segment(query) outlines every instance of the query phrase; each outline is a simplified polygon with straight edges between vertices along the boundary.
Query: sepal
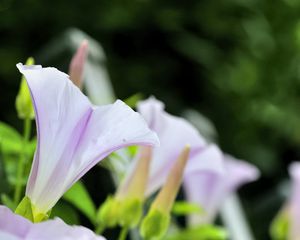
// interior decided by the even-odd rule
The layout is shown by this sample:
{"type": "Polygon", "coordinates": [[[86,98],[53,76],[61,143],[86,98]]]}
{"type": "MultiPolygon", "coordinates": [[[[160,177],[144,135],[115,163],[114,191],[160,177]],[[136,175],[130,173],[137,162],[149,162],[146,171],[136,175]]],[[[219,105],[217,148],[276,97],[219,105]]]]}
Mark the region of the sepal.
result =
{"type": "Polygon", "coordinates": [[[156,209],[153,209],[149,211],[149,212],[143,220],[141,224],[140,233],[142,237],[146,240],[152,240],[156,239],[158,240],[162,238],[166,233],[168,229],[170,222],[170,214],[168,214],[156,209]]]}
{"type": "Polygon", "coordinates": [[[36,211],[36,209],[33,204],[32,204],[30,199],[26,196],[25,196],[16,208],[15,213],[22,216],[35,223],[41,222],[46,220],[50,217],[51,211],[51,210],[46,213],[43,213],[36,211]]]}

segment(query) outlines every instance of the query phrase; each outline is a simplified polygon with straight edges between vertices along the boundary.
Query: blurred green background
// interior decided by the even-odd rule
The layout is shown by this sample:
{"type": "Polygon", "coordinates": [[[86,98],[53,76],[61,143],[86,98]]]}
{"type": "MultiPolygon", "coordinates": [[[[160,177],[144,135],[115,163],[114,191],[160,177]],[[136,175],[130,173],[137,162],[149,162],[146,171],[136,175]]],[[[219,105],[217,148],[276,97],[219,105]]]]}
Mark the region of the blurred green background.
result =
{"type": "MultiPolygon", "coordinates": [[[[287,167],[290,162],[300,158],[300,110],[300,0],[222,0],[218,1],[206,0],[168,1],[149,0],[113,1],[76,1],[0,0],[0,119],[22,129],[14,108],[15,97],[18,91],[20,76],[15,66],[16,62],[24,62],[28,56],[34,56],[39,64],[52,53],[47,47],[52,40],[57,38],[72,26],[85,32],[101,44],[107,56],[106,65],[118,98],[124,99],[140,91],[145,96],[154,95],[165,102],[168,111],[179,115],[187,108],[194,108],[209,118],[215,125],[219,136],[218,141],[223,150],[239,158],[245,159],[257,165],[262,172],[261,180],[242,189],[241,196],[257,239],[268,239],[268,226],[282,203],[286,193],[286,187],[283,183],[287,177],[287,167]]],[[[67,72],[67,63],[71,58],[71,53],[62,60],[56,60],[51,64],[67,72]]]]}

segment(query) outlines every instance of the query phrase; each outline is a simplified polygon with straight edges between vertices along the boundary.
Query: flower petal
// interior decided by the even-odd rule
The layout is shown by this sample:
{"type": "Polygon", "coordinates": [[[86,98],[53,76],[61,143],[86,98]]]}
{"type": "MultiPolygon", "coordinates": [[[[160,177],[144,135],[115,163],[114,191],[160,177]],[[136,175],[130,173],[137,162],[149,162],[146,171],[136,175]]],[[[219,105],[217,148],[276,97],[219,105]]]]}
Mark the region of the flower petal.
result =
{"type": "Polygon", "coordinates": [[[88,120],[88,116],[92,111],[91,105],[89,101],[81,92],[69,79],[67,75],[54,68],[43,68],[40,66],[25,66],[18,64],[17,66],[26,79],[31,93],[35,110],[38,135],[38,144],[31,172],[27,186],[26,193],[30,197],[31,201],[35,204],[39,196],[51,178],[56,166],[63,164],[67,167],[71,165],[70,160],[76,150],[76,145],[84,128],[84,123],[88,120]]]}
{"type": "Polygon", "coordinates": [[[7,236],[10,236],[12,240],[13,239],[23,239],[26,235],[32,223],[26,219],[20,216],[15,214],[8,208],[6,206],[0,205],[0,235],[0,239],[11,239],[7,236]],[[1,238],[4,234],[7,238],[1,238]]]}
{"type": "Polygon", "coordinates": [[[38,146],[36,151],[32,169],[27,186],[26,194],[31,200],[37,211],[45,213],[50,210],[67,189],[97,163],[109,154],[114,151],[125,146],[134,145],[158,145],[159,142],[155,133],[149,130],[143,118],[122,102],[120,101],[110,105],[98,107],[94,107],[76,86],[69,80],[68,76],[54,68],[43,68],[40,66],[31,66],[29,67],[18,64],[19,70],[24,74],[30,89],[35,109],[38,134],[38,146]]]}
{"type": "Polygon", "coordinates": [[[11,210],[4,206],[0,206],[0,239],[11,240],[71,240],[106,240],[102,236],[98,236],[94,234],[91,230],[81,226],[70,226],[63,222],[61,219],[57,218],[53,220],[49,220],[41,223],[34,224],[26,219],[12,212],[11,210]]]}
{"type": "Polygon", "coordinates": [[[228,196],[231,192],[236,191],[237,188],[244,184],[255,180],[259,177],[259,173],[256,167],[246,162],[239,160],[227,155],[224,155],[224,173],[220,174],[212,172],[193,172],[186,176],[184,183],[184,187],[187,198],[190,202],[198,203],[205,211],[205,215],[193,219],[192,222],[203,223],[211,223],[214,219],[224,198],[228,196]]]}
{"type": "Polygon", "coordinates": [[[59,240],[104,240],[106,239],[101,236],[97,236],[90,230],[84,227],[80,226],[70,226],[64,223],[61,219],[57,218],[56,219],[36,224],[32,227],[28,234],[26,239],[31,240],[35,240],[33,239],[40,240],[54,240],[52,239],[59,240]]]}
{"type": "MultiPolygon", "coordinates": [[[[222,158],[216,156],[210,159],[204,157],[200,157],[202,153],[206,151],[207,144],[205,140],[191,124],[182,118],[173,116],[164,111],[164,107],[163,103],[157,100],[153,96],[147,100],[143,101],[138,104],[138,110],[142,115],[152,130],[158,134],[161,143],[161,147],[153,149],[152,160],[151,164],[148,184],[146,194],[148,196],[160,188],[165,181],[171,168],[179,155],[186,145],[190,145],[191,149],[190,157],[185,172],[202,170],[213,171],[219,171],[221,167],[222,158]]],[[[124,186],[128,185],[128,181],[130,181],[133,170],[137,160],[136,159],[130,167],[123,185],[124,186]]]]}

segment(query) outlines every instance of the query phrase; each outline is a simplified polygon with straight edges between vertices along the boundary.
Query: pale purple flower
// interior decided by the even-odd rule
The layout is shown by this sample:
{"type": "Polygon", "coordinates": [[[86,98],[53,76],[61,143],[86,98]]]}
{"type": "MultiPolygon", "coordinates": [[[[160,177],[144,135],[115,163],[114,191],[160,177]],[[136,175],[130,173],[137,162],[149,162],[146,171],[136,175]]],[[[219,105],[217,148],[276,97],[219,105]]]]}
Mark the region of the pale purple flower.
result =
{"type": "Polygon", "coordinates": [[[190,217],[191,224],[205,224],[213,222],[225,198],[231,193],[235,191],[242,185],[255,180],[259,177],[259,172],[256,167],[244,161],[238,160],[228,155],[224,155],[224,174],[217,174],[213,172],[207,172],[197,173],[197,172],[187,175],[184,180],[184,188],[187,199],[190,202],[198,204],[204,209],[204,213],[200,215],[194,215],[190,217]]]}
{"type": "Polygon", "coordinates": [[[290,214],[290,238],[288,239],[295,240],[299,240],[300,238],[300,162],[295,162],[290,165],[289,170],[290,175],[292,179],[292,194],[290,199],[289,204],[288,210],[290,214]]]}
{"type": "Polygon", "coordinates": [[[43,68],[40,66],[25,66],[18,64],[17,66],[26,79],[30,90],[35,110],[36,118],[38,143],[31,171],[26,190],[26,196],[30,198],[36,213],[45,213],[50,210],[64,193],[79,179],[90,169],[101,160],[117,149],[131,145],[158,145],[158,139],[156,134],[151,131],[141,116],[118,99],[114,104],[102,106],[93,106],[88,99],[69,79],[68,75],[61,72],[54,68],[43,68]]]}
{"type": "Polygon", "coordinates": [[[23,217],[13,213],[11,210],[4,206],[0,206],[0,239],[3,240],[68,240],[106,240],[101,236],[97,236],[90,230],[84,227],[80,226],[70,226],[63,222],[61,219],[57,218],[40,223],[35,224],[24,218],[23,217]]]}
{"type": "MultiPolygon", "coordinates": [[[[222,157],[221,153],[216,146],[208,144],[205,140],[191,124],[184,119],[167,113],[164,109],[163,103],[152,97],[147,100],[143,101],[138,104],[138,110],[145,119],[151,129],[157,133],[160,140],[160,147],[155,147],[153,150],[148,183],[146,191],[146,196],[148,196],[160,188],[164,183],[170,171],[176,160],[186,145],[190,145],[190,156],[184,174],[187,175],[193,172],[203,172],[205,171],[218,173],[222,172],[222,157]]],[[[131,166],[122,185],[125,189],[130,180],[136,165],[138,157],[131,166]]]]}

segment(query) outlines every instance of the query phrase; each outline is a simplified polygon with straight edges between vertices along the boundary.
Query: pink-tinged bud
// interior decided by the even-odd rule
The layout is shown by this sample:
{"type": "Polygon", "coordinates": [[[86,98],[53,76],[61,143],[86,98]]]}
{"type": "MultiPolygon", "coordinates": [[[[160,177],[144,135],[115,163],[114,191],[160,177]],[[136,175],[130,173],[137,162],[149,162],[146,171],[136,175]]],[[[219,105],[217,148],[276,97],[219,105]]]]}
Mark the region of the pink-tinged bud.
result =
{"type": "Polygon", "coordinates": [[[121,186],[116,195],[117,198],[122,199],[127,197],[134,198],[141,200],[144,200],[145,193],[148,181],[149,172],[150,168],[150,164],[152,156],[152,147],[144,146],[145,147],[141,147],[140,155],[139,157],[133,173],[131,176],[131,178],[128,182],[128,184],[121,186]]]}
{"type": "Polygon", "coordinates": [[[158,195],[154,201],[151,207],[151,209],[155,209],[160,210],[160,211],[165,213],[169,213],[175,200],[181,184],[184,171],[187,162],[189,158],[190,148],[188,144],[183,150],[179,156],[176,162],[172,168],[164,185],[160,191],[158,195]]]}
{"type": "Polygon", "coordinates": [[[73,57],[70,63],[69,70],[69,74],[70,78],[74,84],[80,88],[82,88],[82,82],[84,70],[84,66],[85,64],[88,51],[88,41],[86,40],[84,40],[79,47],[73,57]]]}

